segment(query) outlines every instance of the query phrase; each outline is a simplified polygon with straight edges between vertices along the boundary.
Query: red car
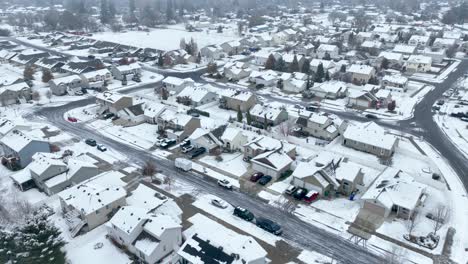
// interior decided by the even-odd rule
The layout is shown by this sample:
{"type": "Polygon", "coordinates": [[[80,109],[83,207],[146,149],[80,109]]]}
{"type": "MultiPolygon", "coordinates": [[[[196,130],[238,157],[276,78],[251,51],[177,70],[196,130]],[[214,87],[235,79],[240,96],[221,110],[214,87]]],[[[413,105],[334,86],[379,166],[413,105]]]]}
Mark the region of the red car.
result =
{"type": "Polygon", "coordinates": [[[78,121],[77,118],[73,117],[69,117],[67,118],[69,122],[73,122],[74,123],[78,121]]]}
{"type": "Polygon", "coordinates": [[[265,175],[261,172],[257,172],[255,173],[250,177],[250,181],[255,182],[257,182],[260,178],[264,176],[265,175]]]}
{"type": "Polygon", "coordinates": [[[319,195],[319,193],[315,191],[309,191],[305,196],[304,198],[303,198],[305,202],[310,203],[317,199],[319,195]]]}

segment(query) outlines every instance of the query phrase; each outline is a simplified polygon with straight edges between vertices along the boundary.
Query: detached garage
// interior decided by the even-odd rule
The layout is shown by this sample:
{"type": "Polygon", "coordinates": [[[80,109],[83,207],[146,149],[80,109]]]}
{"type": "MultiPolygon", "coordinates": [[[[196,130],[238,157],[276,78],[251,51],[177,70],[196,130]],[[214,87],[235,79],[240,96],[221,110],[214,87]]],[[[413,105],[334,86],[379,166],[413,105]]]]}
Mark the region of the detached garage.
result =
{"type": "Polygon", "coordinates": [[[253,170],[264,173],[266,175],[271,175],[274,179],[278,179],[281,175],[283,173],[290,169],[291,164],[293,160],[285,153],[281,150],[275,150],[266,152],[257,156],[251,160],[253,170]]]}

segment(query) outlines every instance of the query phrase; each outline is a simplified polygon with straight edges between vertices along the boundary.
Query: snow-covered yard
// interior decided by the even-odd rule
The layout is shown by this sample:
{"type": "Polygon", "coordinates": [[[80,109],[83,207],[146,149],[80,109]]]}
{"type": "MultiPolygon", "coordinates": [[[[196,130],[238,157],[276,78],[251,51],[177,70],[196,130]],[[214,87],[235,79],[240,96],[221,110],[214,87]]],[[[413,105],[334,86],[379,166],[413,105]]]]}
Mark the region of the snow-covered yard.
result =
{"type": "Polygon", "coordinates": [[[240,177],[245,174],[248,170],[249,164],[243,161],[243,153],[224,153],[219,156],[223,159],[220,161],[217,160],[216,156],[212,156],[208,155],[200,159],[200,162],[204,163],[208,165],[219,169],[225,171],[230,174],[235,176],[240,177]]]}

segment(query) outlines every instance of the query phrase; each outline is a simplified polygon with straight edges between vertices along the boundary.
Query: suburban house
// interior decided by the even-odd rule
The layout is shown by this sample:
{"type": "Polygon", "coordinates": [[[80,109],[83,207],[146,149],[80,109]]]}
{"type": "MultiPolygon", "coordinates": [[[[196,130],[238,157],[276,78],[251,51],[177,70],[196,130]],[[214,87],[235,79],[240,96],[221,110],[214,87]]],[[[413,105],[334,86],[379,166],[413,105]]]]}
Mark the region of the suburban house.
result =
{"type": "Polygon", "coordinates": [[[110,71],[106,69],[102,69],[94,71],[84,73],[80,75],[82,79],[84,88],[96,89],[100,90],[101,89],[112,81],[113,77],[110,71]]]}
{"type": "Polygon", "coordinates": [[[349,92],[347,98],[347,106],[359,109],[364,109],[377,107],[376,106],[378,102],[378,99],[374,94],[373,92],[363,90],[349,89],[349,92]]]}
{"type": "Polygon", "coordinates": [[[12,58],[11,57],[11,62],[20,65],[25,65],[29,64],[32,65],[37,61],[42,58],[46,58],[51,56],[48,52],[31,49],[27,49],[22,51],[17,55],[12,58]]]}
{"type": "Polygon", "coordinates": [[[329,71],[334,68],[335,68],[336,65],[334,61],[330,60],[314,59],[310,62],[310,71],[316,73],[319,66],[321,63],[324,70],[324,72],[329,71]]]}
{"type": "MultiPolygon", "coordinates": [[[[69,187],[84,181],[99,174],[98,167],[91,163],[83,161],[77,158],[73,157],[65,159],[58,155],[49,153],[37,153],[32,156],[33,161],[25,168],[26,172],[28,169],[30,173],[30,179],[32,179],[37,187],[42,191],[49,195],[49,196],[60,192],[69,187]]],[[[24,182],[17,182],[18,187],[24,185],[24,182]]]]}
{"type": "Polygon", "coordinates": [[[400,74],[394,74],[392,75],[386,75],[382,78],[381,82],[382,86],[386,88],[386,89],[404,92],[406,92],[408,87],[408,82],[409,82],[408,78],[403,76],[400,74]]]}
{"type": "Polygon", "coordinates": [[[252,92],[233,89],[223,89],[219,91],[220,100],[220,108],[228,109],[236,111],[240,110],[242,113],[246,112],[252,108],[256,103],[256,96],[252,92]]]}
{"type": "Polygon", "coordinates": [[[235,55],[239,54],[242,50],[242,46],[240,42],[238,41],[228,41],[230,42],[225,42],[220,45],[220,46],[224,52],[230,55],[235,55]]]}
{"type": "Polygon", "coordinates": [[[31,100],[32,98],[32,91],[30,87],[24,82],[21,82],[17,83],[5,86],[0,86],[0,105],[2,106],[6,106],[14,104],[22,103],[26,103],[26,102],[31,100]]]}
{"type": "Polygon", "coordinates": [[[0,140],[0,146],[2,150],[3,154],[2,159],[2,164],[4,164],[11,169],[17,169],[24,168],[32,162],[32,158],[35,153],[40,152],[50,152],[50,147],[48,142],[43,140],[35,139],[28,135],[18,130],[14,129],[5,134],[0,140]]]}
{"type": "Polygon", "coordinates": [[[354,64],[346,71],[352,74],[351,78],[353,83],[365,84],[369,82],[370,79],[374,77],[376,72],[374,67],[367,65],[360,65],[354,64]]]}
{"type": "Polygon", "coordinates": [[[238,151],[242,151],[244,147],[244,145],[248,142],[248,138],[244,135],[240,129],[233,127],[227,127],[220,138],[223,144],[223,148],[231,152],[238,151]]]}
{"type": "Polygon", "coordinates": [[[348,89],[347,84],[343,82],[339,81],[326,81],[328,82],[318,83],[314,83],[314,86],[310,88],[310,91],[316,96],[320,98],[331,99],[335,99],[345,97],[347,93],[348,89]]]}
{"type": "Polygon", "coordinates": [[[393,154],[398,144],[398,139],[395,135],[387,134],[385,130],[374,122],[369,122],[358,125],[349,125],[343,135],[343,145],[351,148],[370,153],[383,158],[390,158],[393,154]]]}
{"type": "Polygon", "coordinates": [[[392,92],[390,89],[382,89],[375,93],[375,95],[379,101],[379,107],[386,107],[389,103],[393,101],[392,92]]]}
{"type": "Polygon", "coordinates": [[[432,58],[430,57],[425,56],[421,55],[411,55],[408,59],[406,63],[406,70],[410,72],[429,72],[431,69],[432,62],[432,58]]]}
{"type": "Polygon", "coordinates": [[[143,107],[143,111],[144,111],[143,115],[145,116],[146,122],[151,124],[155,124],[157,123],[157,119],[159,115],[163,113],[167,106],[163,104],[156,102],[152,101],[150,102],[146,102],[143,107]]]}
{"type": "Polygon", "coordinates": [[[218,96],[216,93],[212,92],[209,85],[202,86],[189,86],[183,89],[177,96],[177,102],[185,105],[189,105],[195,107],[214,102],[218,100],[218,96]]]}
{"type": "Polygon", "coordinates": [[[50,58],[44,57],[46,58],[42,58],[36,61],[34,64],[37,67],[39,67],[45,70],[48,70],[53,73],[56,72],[64,72],[62,68],[65,64],[66,59],[62,58],[50,58]]]}
{"type": "Polygon", "coordinates": [[[271,70],[266,70],[268,71],[252,71],[251,76],[250,74],[249,80],[258,86],[270,87],[276,85],[279,78],[277,73],[275,71],[271,70]]]}
{"type": "Polygon", "coordinates": [[[286,67],[288,67],[293,63],[294,59],[295,56],[296,58],[298,63],[299,69],[302,69],[302,67],[306,59],[303,55],[299,55],[291,53],[286,54],[282,55],[282,58],[286,65],[286,67]]]}
{"type": "Polygon", "coordinates": [[[410,55],[415,53],[417,48],[416,46],[407,45],[403,44],[398,44],[394,46],[393,52],[398,53],[400,53],[404,55],[410,55]]]}
{"type": "Polygon", "coordinates": [[[282,141],[265,136],[259,136],[259,137],[252,139],[247,143],[243,145],[244,158],[251,159],[261,154],[275,150],[280,149],[289,156],[293,161],[296,157],[296,146],[288,143],[284,141],[282,141]]]}
{"type": "Polygon", "coordinates": [[[114,242],[124,247],[145,263],[151,264],[160,263],[165,263],[172,258],[171,254],[177,251],[182,243],[182,226],[168,215],[153,213],[148,212],[146,209],[133,206],[123,206],[117,212],[109,221],[106,225],[107,233],[114,242]]]}
{"type": "Polygon", "coordinates": [[[270,105],[263,105],[257,104],[250,110],[250,114],[252,119],[252,122],[259,126],[265,126],[265,124],[269,126],[275,126],[288,119],[288,112],[284,108],[280,108],[274,107],[270,105]]]}
{"type": "Polygon", "coordinates": [[[341,120],[337,121],[326,115],[316,113],[312,113],[308,115],[301,114],[297,120],[296,119],[296,124],[305,132],[309,135],[317,138],[329,141],[335,139],[338,135],[344,131],[347,124],[341,120]]]}
{"type": "Polygon", "coordinates": [[[66,63],[63,67],[62,65],[62,70],[68,72],[72,74],[80,74],[93,71],[104,68],[104,65],[101,60],[97,59],[94,60],[86,61],[70,62],[66,63]]]}
{"type": "Polygon", "coordinates": [[[74,74],[72,75],[50,80],[49,83],[50,89],[52,93],[53,94],[59,96],[67,94],[71,95],[75,95],[76,92],[81,92],[84,86],[82,78],[79,76],[74,74]]]}
{"type": "Polygon", "coordinates": [[[249,66],[249,65],[243,62],[237,62],[235,63],[229,63],[224,66],[224,75],[227,79],[232,81],[236,81],[249,77],[252,71],[252,70],[249,66]]]}
{"type": "Polygon", "coordinates": [[[385,218],[392,214],[399,218],[408,219],[412,218],[416,209],[422,202],[425,198],[426,194],[426,186],[423,184],[415,181],[413,177],[405,173],[398,169],[390,167],[386,167],[385,169],[361,197],[362,209],[366,210],[383,218],[385,218]]]}
{"type": "Polygon", "coordinates": [[[177,253],[179,259],[177,263],[190,264],[214,263],[239,264],[266,264],[271,262],[267,258],[267,253],[254,238],[246,235],[242,235],[207,217],[201,214],[197,214],[190,218],[190,221],[194,223],[191,227],[184,232],[184,236],[186,240],[177,253]]]}
{"type": "Polygon", "coordinates": [[[189,78],[187,78],[183,79],[171,76],[167,76],[162,82],[164,87],[170,92],[177,94],[187,87],[192,86],[195,84],[193,80],[189,78]]]}
{"type": "Polygon", "coordinates": [[[447,57],[446,50],[446,49],[429,48],[429,47],[425,49],[420,53],[420,54],[424,56],[430,57],[434,63],[441,63],[447,57]]]}
{"type": "Polygon", "coordinates": [[[166,133],[169,138],[175,139],[179,141],[184,139],[191,135],[196,129],[201,127],[200,119],[192,116],[174,111],[166,108],[157,118],[157,123],[159,131],[166,133]]]}
{"type": "Polygon", "coordinates": [[[72,237],[76,236],[81,231],[89,231],[108,221],[121,207],[126,205],[126,198],[127,192],[124,188],[126,184],[120,179],[126,175],[116,171],[108,171],[94,177],[62,191],[58,195],[64,219],[68,226],[72,237]]]}
{"type": "Polygon", "coordinates": [[[111,72],[115,79],[120,80],[130,80],[135,76],[140,76],[142,71],[141,66],[137,63],[132,63],[132,64],[116,66],[112,66],[111,71],[111,72]]]}
{"type": "Polygon", "coordinates": [[[97,114],[103,114],[108,112],[117,115],[119,111],[125,108],[131,107],[133,104],[133,97],[125,95],[115,92],[111,92],[107,91],[96,95],[96,102],[99,107],[97,114]]]}
{"type": "Polygon", "coordinates": [[[277,53],[278,52],[273,52],[262,50],[260,50],[260,51],[254,54],[254,60],[253,60],[256,65],[264,66],[271,54],[273,56],[277,62],[281,57],[281,54],[277,53]]]}
{"type": "Polygon", "coordinates": [[[408,43],[409,45],[414,46],[423,47],[428,46],[430,38],[429,36],[414,35],[409,39],[408,43]]]}
{"type": "Polygon", "coordinates": [[[316,52],[319,59],[322,59],[327,57],[327,53],[329,55],[331,59],[335,59],[339,57],[339,48],[335,45],[325,44],[321,44],[318,48],[316,52]]]}
{"type": "Polygon", "coordinates": [[[212,152],[213,150],[217,149],[222,146],[223,146],[223,143],[210,132],[202,128],[198,128],[187,138],[190,140],[190,144],[194,146],[196,148],[204,147],[208,152],[212,152]]]}
{"type": "Polygon", "coordinates": [[[223,49],[216,45],[208,45],[210,46],[206,46],[200,49],[200,52],[201,56],[202,56],[209,59],[210,60],[216,60],[220,59],[223,55],[223,49]]]}
{"type": "Polygon", "coordinates": [[[308,76],[306,74],[299,72],[295,72],[291,73],[283,73],[280,78],[283,82],[283,90],[287,92],[295,93],[299,93],[303,91],[307,88],[307,80],[308,76]]]}
{"type": "Polygon", "coordinates": [[[251,159],[252,166],[252,170],[264,173],[266,175],[271,175],[274,179],[278,179],[283,174],[290,169],[293,159],[285,152],[281,148],[265,152],[256,156],[251,159]]]}
{"type": "Polygon", "coordinates": [[[436,38],[432,46],[434,48],[442,49],[446,49],[451,48],[451,47],[456,45],[457,42],[456,39],[442,38],[436,38]]]}
{"type": "Polygon", "coordinates": [[[378,57],[380,58],[384,58],[388,60],[391,64],[397,64],[401,65],[403,62],[403,55],[400,53],[394,52],[382,51],[379,55],[378,57]]]}
{"type": "Polygon", "coordinates": [[[304,188],[310,191],[316,191],[319,196],[330,197],[336,193],[340,193],[347,196],[351,195],[354,192],[358,192],[364,189],[363,182],[363,174],[361,169],[357,164],[353,163],[344,162],[343,158],[329,153],[324,152],[310,161],[306,162],[300,162],[297,166],[292,175],[293,179],[291,184],[297,187],[304,188]]]}

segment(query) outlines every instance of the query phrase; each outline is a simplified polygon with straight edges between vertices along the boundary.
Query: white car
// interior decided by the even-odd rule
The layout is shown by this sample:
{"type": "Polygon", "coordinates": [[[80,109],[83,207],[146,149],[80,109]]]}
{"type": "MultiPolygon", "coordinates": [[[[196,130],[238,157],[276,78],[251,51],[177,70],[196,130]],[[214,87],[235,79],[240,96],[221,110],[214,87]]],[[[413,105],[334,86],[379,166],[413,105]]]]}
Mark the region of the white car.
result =
{"type": "Polygon", "coordinates": [[[223,179],[224,180],[218,180],[218,185],[224,188],[231,190],[233,187],[231,183],[227,180],[223,179]]]}
{"type": "Polygon", "coordinates": [[[228,206],[227,202],[219,198],[216,198],[211,200],[211,204],[217,207],[224,209],[228,207],[228,206]]]}
{"type": "Polygon", "coordinates": [[[190,146],[186,146],[182,148],[182,152],[185,153],[187,153],[194,149],[193,145],[188,145],[190,146]]]}

